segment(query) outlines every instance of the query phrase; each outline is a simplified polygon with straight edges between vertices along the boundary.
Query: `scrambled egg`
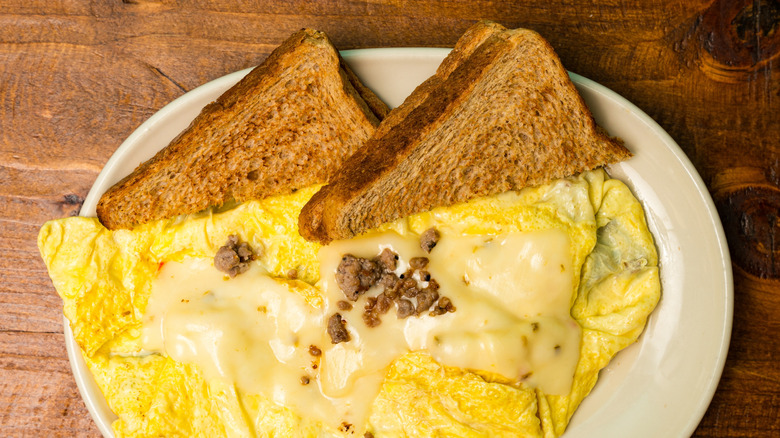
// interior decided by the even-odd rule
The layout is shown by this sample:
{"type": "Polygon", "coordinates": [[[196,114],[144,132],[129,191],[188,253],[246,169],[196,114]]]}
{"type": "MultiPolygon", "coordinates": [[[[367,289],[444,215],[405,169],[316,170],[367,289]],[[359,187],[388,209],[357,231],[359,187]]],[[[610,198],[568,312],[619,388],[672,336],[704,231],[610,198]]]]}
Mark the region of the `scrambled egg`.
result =
{"type": "MultiPolygon", "coordinates": [[[[272,276],[285,283],[315,308],[323,304],[315,286],[319,278],[318,245],[304,240],[297,232],[297,213],[318,188],[310,187],[291,195],[244,203],[232,208],[152,223],[129,230],[108,231],[94,218],[69,218],[46,223],[39,233],[39,247],[54,285],[64,302],[64,311],[91,371],[118,419],[112,424],[116,436],[341,436],[337,432],[257,394],[248,393],[233,382],[206,378],[196,365],[177,362],[164,355],[144,350],[141,340],[142,320],[151,294],[151,284],[163,263],[191,258],[211,258],[233,233],[252,246],[264,248],[258,263],[272,276]],[[297,272],[298,282],[284,279],[292,268],[297,272]]],[[[565,231],[570,237],[574,284],[570,313],[581,329],[580,355],[571,389],[567,395],[552,395],[489,373],[442,366],[424,352],[409,352],[392,362],[370,410],[367,427],[375,436],[407,436],[411,437],[560,436],[578,405],[594,386],[600,371],[618,351],[636,341],[660,296],[657,254],[640,205],[624,184],[597,170],[541,186],[484,198],[419,214],[382,226],[382,230],[420,233],[433,225],[454,235],[490,234],[557,229],[565,231]]]]}

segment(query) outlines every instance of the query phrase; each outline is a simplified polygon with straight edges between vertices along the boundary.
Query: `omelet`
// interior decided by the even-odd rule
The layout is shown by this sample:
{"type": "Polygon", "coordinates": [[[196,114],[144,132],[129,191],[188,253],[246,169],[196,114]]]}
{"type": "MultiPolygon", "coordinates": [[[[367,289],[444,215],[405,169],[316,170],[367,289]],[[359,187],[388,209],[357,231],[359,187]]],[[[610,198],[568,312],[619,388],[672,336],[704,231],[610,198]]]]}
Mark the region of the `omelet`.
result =
{"type": "MultiPolygon", "coordinates": [[[[353,242],[322,247],[301,238],[297,231],[297,214],[319,187],[310,187],[291,194],[143,225],[131,230],[108,231],[94,218],[69,218],[47,222],[39,232],[39,247],[79,347],[117,419],[112,425],[116,436],[201,436],[216,437],[357,435],[426,437],[561,436],[577,407],[595,385],[599,372],[618,351],[637,341],[660,297],[658,256],[641,207],[626,185],[598,169],[541,186],[473,200],[404,218],[356,239],[413,238],[433,227],[441,233],[441,243],[431,254],[457,254],[472,247],[471,258],[460,264],[431,261],[431,272],[445,278],[449,271],[466,272],[461,283],[442,281],[442,291],[468,287],[453,313],[424,321],[470,321],[471,307],[504,307],[507,313],[479,329],[440,333],[431,322],[433,343],[422,349],[403,344],[375,364],[375,383],[360,386],[368,396],[363,415],[347,397],[344,411],[354,413],[359,421],[332,423],[316,412],[320,402],[305,403],[340,378],[348,378],[335,365],[336,347],[319,340],[334,302],[326,273],[332,270],[329,252],[350,248],[353,242]],[[544,363],[529,346],[528,359],[537,375],[510,376],[513,364],[500,364],[501,354],[487,362],[477,355],[471,362],[464,362],[445,347],[471,348],[468,339],[496,343],[498,352],[515,341],[498,321],[531,321],[525,327],[536,332],[540,318],[522,313],[522,304],[511,293],[495,292],[518,278],[494,275],[469,262],[489,260],[487,249],[508,242],[530,245],[538,242],[562,241],[560,272],[568,289],[559,297],[563,311],[559,324],[574,342],[556,340],[555,351],[573,349],[569,383],[556,386],[544,377],[544,363]],[[205,342],[213,333],[194,333],[183,343],[154,341],[155,321],[166,309],[189,321],[206,312],[229,340],[213,340],[214,348],[234,348],[235,354],[211,355],[220,361],[204,362],[188,352],[186,342],[205,342]],[[216,253],[232,234],[258,251],[249,271],[232,280],[209,274],[214,286],[206,286],[200,276],[188,293],[182,276],[195,269],[209,270],[216,253]],[[275,360],[285,354],[293,373],[276,375],[275,360]],[[325,351],[320,357],[293,353],[315,343],[325,351]],[[232,325],[237,316],[258,325],[248,333],[232,325]],[[266,351],[241,345],[263,343],[270,331],[276,334],[266,351]],[[162,292],[165,279],[180,290],[174,295],[162,292]],[[311,329],[290,329],[307,324],[293,315],[307,315],[311,329]],[[241,286],[222,290],[221,283],[241,286]],[[292,383],[278,384],[288,378],[301,379],[292,383]]],[[[395,326],[388,315],[379,327],[352,334],[367,338],[395,326]]],[[[514,266],[500,252],[490,266],[514,266]]]]}

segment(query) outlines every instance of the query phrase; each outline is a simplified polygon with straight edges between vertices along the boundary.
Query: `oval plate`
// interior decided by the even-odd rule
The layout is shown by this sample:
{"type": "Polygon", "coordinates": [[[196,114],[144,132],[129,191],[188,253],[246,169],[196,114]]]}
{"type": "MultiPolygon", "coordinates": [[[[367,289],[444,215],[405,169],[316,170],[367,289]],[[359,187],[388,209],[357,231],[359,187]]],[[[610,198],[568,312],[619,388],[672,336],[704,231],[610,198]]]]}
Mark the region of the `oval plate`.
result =
{"type": "MultiPolygon", "coordinates": [[[[622,138],[635,157],[609,168],[610,175],[625,181],[642,203],[658,249],[661,269],[662,297],[638,342],[619,353],[601,373],[598,383],[576,412],[564,436],[568,438],[602,436],[660,437],[690,436],[706,411],[719,381],[727,354],[732,322],[733,290],[731,264],[721,223],[709,193],[690,161],[667,133],[641,110],[614,92],[586,78],[571,73],[572,79],[600,125],[612,135],[622,138]]],[[[90,191],[80,212],[81,216],[95,216],[95,208],[101,194],[168,143],[207,105],[250,71],[243,70],[212,81],[185,94],[164,107],[133,132],[108,161],[90,191]]],[[[416,86],[433,74],[450,49],[412,48],[348,50],[342,53],[357,75],[391,107],[399,105],[416,86]]],[[[113,437],[111,423],[115,418],[89,372],[66,321],[65,334],[67,351],[78,387],[94,420],[105,437],[113,437]]]]}

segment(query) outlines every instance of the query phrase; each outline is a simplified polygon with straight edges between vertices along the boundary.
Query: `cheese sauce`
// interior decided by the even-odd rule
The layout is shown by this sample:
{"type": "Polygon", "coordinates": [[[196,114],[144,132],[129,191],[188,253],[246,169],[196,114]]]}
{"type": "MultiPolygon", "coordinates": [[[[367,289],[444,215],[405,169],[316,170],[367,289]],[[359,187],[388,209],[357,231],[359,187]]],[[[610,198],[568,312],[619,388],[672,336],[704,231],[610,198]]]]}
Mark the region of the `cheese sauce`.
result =
{"type": "MultiPolygon", "coordinates": [[[[179,362],[196,364],[208,380],[219,378],[234,384],[245,393],[262,395],[297,412],[311,412],[317,418],[330,418],[334,413],[334,404],[323,398],[316,384],[316,376],[319,359],[308,351],[311,345],[321,345],[323,338],[322,312],[308,303],[301,295],[290,290],[291,283],[275,280],[258,263],[251,263],[249,270],[231,279],[215,268],[211,259],[186,259],[182,262],[165,262],[152,286],[152,291],[144,319],[142,341],[145,349],[166,354],[179,362]],[[309,384],[302,383],[308,378],[309,384]]],[[[312,287],[299,281],[302,287],[312,287]]]]}
{"type": "Polygon", "coordinates": [[[260,394],[295,411],[336,428],[351,423],[353,432],[361,433],[373,401],[380,389],[387,367],[400,356],[411,351],[425,350],[442,365],[492,372],[552,394],[568,394],[579,355],[580,329],[569,313],[573,292],[573,275],[569,236],[559,230],[488,236],[443,236],[429,255],[421,251],[418,234],[401,235],[391,232],[336,242],[322,248],[319,253],[321,277],[318,286],[325,298],[321,309],[311,305],[299,294],[291,291],[290,283],[272,278],[255,262],[248,271],[230,280],[214,268],[211,260],[202,259],[165,263],[154,282],[144,321],[144,347],[199,366],[207,378],[220,378],[235,383],[240,391],[260,394]],[[398,320],[394,304],[377,327],[368,327],[361,316],[368,297],[381,293],[381,286],[373,286],[354,303],[351,311],[338,310],[337,302],[346,299],[336,283],[335,273],[344,254],[373,259],[387,247],[399,255],[396,274],[405,273],[412,257],[427,257],[430,261],[426,269],[440,285],[439,294],[449,298],[457,310],[434,317],[427,313],[398,320]],[[351,337],[349,341],[333,344],[326,332],[327,317],[339,312],[351,337]],[[308,348],[314,344],[322,353],[313,357],[308,348]]]}

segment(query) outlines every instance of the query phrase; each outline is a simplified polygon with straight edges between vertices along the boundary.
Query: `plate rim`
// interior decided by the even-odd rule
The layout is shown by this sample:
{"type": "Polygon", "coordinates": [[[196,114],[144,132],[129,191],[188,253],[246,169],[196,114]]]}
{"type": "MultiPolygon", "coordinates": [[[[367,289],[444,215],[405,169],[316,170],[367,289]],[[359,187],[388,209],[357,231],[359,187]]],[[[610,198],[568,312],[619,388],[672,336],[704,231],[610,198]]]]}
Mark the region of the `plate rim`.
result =
{"type": "MultiPolygon", "coordinates": [[[[592,80],[575,73],[569,72],[572,81],[608,98],[636,116],[669,148],[686,172],[706,206],[709,219],[715,232],[723,268],[724,300],[725,317],[719,347],[707,388],[694,410],[696,414],[692,416],[684,433],[689,436],[697,427],[713,399],[725,366],[733,323],[733,275],[728,247],[721,221],[709,191],[687,155],[665,130],[641,109],[614,91],[592,80]]],[[[219,88],[227,88],[251,71],[250,67],[211,80],[187,92],[168,103],[138,126],[117,148],[106,163],[88,192],[79,214],[83,217],[89,210],[93,211],[103,191],[98,192],[98,188],[107,185],[107,181],[119,166],[132,155],[138,141],[158,124],[200,95],[219,88]]],[[[63,316],[65,341],[68,358],[80,394],[86,405],[91,417],[104,437],[114,437],[111,420],[100,415],[98,403],[106,404],[105,399],[96,400],[88,395],[89,387],[97,387],[72,333],[67,318],[63,316]]],[[[433,56],[444,57],[452,48],[410,47],[390,47],[346,50],[339,52],[346,61],[357,59],[417,58],[426,59],[433,56]]]]}
{"type": "Polygon", "coordinates": [[[686,429],[681,436],[691,436],[697,428],[709,407],[716,392],[725,367],[728,354],[733,326],[733,310],[734,290],[733,273],[730,254],[724,228],[713,199],[706,185],[690,159],[684,151],[668,133],[653,119],[645,112],[630,101],[611,89],[592,80],[575,73],[569,72],[570,77],[577,83],[607,97],[632,113],[669,147],[676,159],[687,172],[687,176],[693,183],[698,194],[707,207],[708,217],[713,226],[720,254],[719,259],[722,263],[723,281],[725,287],[724,304],[725,317],[717,353],[717,357],[705,392],[694,409],[696,413],[690,420],[686,429]]]}

